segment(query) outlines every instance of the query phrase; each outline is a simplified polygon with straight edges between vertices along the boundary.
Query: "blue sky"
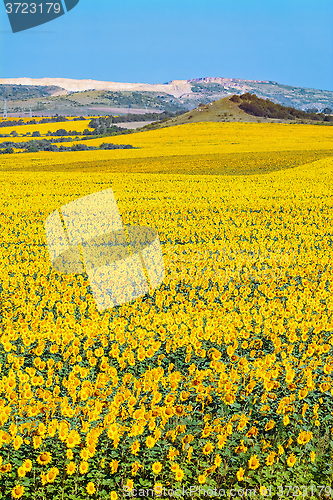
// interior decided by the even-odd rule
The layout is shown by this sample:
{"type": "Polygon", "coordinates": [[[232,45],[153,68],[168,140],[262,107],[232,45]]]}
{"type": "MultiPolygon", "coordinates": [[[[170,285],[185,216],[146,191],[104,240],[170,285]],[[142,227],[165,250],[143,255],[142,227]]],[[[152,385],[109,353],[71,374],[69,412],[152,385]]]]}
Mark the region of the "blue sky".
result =
{"type": "Polygon", "coordinates": [[[208,77],[220,77],[275,81],[284,84],[333,91],[333,2],[329,0],[169,0],[80,0],[79,4],[67,14],[39,27],[13,34],[6,14],[4,5],[0,4],[0,77],[5,78],[29,77],[33,78],[56,77],[124,82],[163,83],[174,80],[208,77]]]}

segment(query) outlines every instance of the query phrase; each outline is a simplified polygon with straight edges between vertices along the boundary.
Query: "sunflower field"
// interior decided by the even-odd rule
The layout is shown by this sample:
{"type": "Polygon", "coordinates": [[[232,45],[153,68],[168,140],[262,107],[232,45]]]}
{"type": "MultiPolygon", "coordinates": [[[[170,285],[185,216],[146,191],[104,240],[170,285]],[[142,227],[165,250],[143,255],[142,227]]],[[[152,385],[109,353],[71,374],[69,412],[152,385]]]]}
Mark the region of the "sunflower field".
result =
{"type": "Polygon", "coordinates": [[[252,490],[258,498],[333,498],[333,380],[333,196],[333,128],[310,125],[211,123],[187,125],[111,138],[115,143],[129,142],[141,149],[58,153],[50,152],[2,155],[0,166],[1,187],[0,241],[0,499],[67,500],[171,497],[169,490],[180,492],[177,498],[186,498],[191,487],[192,498],[207,498],[209,488],[231,497],[230,491],[252,490]],[[98,313],[86,274],[60,275],[51,267],[43,224],[50,213],[70,201],[112,187],[124,224],[156,228],[162,246],[166,278],[160,287],[142,298],[98,313]]]}

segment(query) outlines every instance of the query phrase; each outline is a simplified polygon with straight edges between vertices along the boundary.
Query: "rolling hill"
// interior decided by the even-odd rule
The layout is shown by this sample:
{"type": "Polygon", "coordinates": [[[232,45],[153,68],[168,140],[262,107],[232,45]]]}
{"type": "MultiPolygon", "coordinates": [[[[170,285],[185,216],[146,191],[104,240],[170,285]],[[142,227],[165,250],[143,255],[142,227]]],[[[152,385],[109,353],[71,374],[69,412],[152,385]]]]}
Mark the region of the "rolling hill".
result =
{"type": "Polygon", "coordinates": [[[149,124],[141,128],[141,130],[160,128],[198,122],[250,122],[283,123],[315,123],[313,122],[322,123],[324,118],[327,123],[333,122],[333,116],[324,115],[313,113],[309,114],[300,110],[275,104],[271,101],[258,98],[253,94],[246,93],[241,96],[235,95],[226,97],[205,105],[202,103],[195,109],[187,112],[178,116],[149,124]]]}

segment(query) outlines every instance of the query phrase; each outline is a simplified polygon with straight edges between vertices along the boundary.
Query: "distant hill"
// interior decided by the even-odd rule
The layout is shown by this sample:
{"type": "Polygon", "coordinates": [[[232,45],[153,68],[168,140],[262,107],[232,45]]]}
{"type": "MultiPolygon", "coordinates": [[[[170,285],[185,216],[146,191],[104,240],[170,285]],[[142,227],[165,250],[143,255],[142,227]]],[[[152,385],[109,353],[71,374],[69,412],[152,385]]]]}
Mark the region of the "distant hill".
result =
{"type": "Polygon", "coordinates": [[[269,99],[275,103],[287,106],[291,106],[297,109],[305,110],[309,108],[317,108],[320,112],[326,107],[333,108],[333,91],[321,90],[285,85],[272,81],[256,81],[235,79],[217,78],[202,78],[190,80],[191,84],[192,98],[194,93],[198,93],[199,102],[207,103],[235,94],[240,95],[246,93],[256,94],[260,98],[269,99]],[[205,96],[206,100],[202,100],[205,96]]]}
{"type": "Polygon", "coordinates": [[[254,94],[247,93],[240,96],[236,94],[218,100],[208,104],[200,103],[196,109],[189,111],[177,116],[152,123],[141,128],[140,130],[144,130],[161,128],[189,123],[202,122],[266,122],[277,123],[275,122],[292,123],[318,123],[333,124],[333,115],[327,113],[332,112],[330,108],[325,109],[326,113],[310,113],[290,107],[286,107],[272,102],[272,101],[259,98],[254,94]]]}
{"type": "MultiPolygon", "coordinates": [[[[68,116],[93,115],[122,115],[130,113],[161,113],[164,111],[173,113],[178,112],[184,112],[188,109],[182,105],[179,101],[171,96],[154,92],[95,90],[90,90],[79,92],[68,92],[58,87],[56,92],[54,87],[38,87],[44,91],[40,91],[38,97],[31,97],[35,92],[36,86],[23,86],[20,92],[12,92],[8,85],[0,85],[0,98],[7,99],[7,104],[8,116],[27,116],[31,107],[33,116],[50,116],[55,114],[68,116]],[[45,93],[48,88],[48,94],[45,93]]],[[[0,114],[2,107],[0,100],[0,114]]]]}
{"type": "Polygon", "coordinates": [[[272,81],[261,81],[211,77],[186,80],[175,80],[162,84],[122,83],[118,82],[106,82],[90,80],[76,80],[57,78],[45,78],[41,79],[25,78],[0,79],[0,96],[8,98],[7,105],[9,112],[30,106],[40,113],[51,114],[57,112],[64,114],[83,114],[83,107],[90,108],[97,114],[100,108],[102,115],[110,112],[108,108],[128,108],[156,110],[164,110],[172,112],[194,110],[200,103],[207,104],[235,94],[240,95],[247,93],[255,94],[260,98],[268,99],[277,104],[303,110],[314,108],[320,112],[327,107],[333,108],[333,92],[322,90],[297,87],[282,84],[272,81]],[[32,88],[35,93],[37,87],[43,88],[39,95],[32,95],[32,88]]]}
{"type": "Polygon", "coordinates": [[[33,99],[45,97],[55,95],[59,95],[68,94],[65,90],[55,86],[46,86],[30,85],[26,86],[22,85],[15,85],[9,84],[7,85],[0,85],[0,98],[11,100],[29,99],[33,99]]]}

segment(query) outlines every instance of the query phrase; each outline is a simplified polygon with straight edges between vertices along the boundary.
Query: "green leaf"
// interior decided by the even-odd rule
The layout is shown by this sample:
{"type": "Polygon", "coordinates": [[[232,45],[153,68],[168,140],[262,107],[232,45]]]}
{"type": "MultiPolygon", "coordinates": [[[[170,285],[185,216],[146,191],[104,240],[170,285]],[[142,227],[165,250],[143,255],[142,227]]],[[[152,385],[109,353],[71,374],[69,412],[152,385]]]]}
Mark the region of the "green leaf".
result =
{"type": "Polygon", "coordinates": [[[150,486],[151,484],[152,483],[148,480],[147,479],[145,480],[141,478],[140,477],[139,482],[142,486],[150,486]]]}

